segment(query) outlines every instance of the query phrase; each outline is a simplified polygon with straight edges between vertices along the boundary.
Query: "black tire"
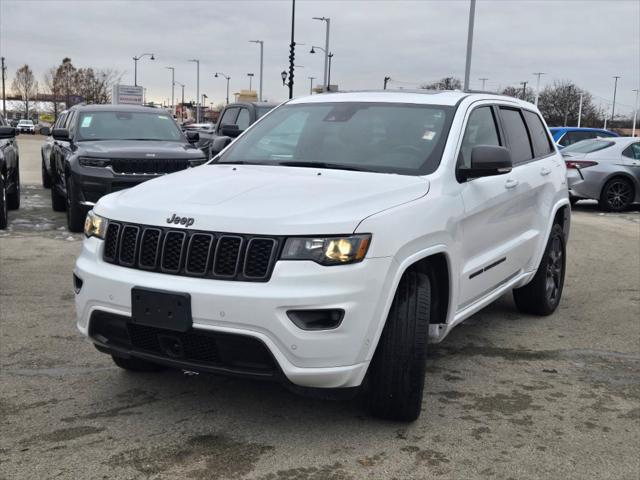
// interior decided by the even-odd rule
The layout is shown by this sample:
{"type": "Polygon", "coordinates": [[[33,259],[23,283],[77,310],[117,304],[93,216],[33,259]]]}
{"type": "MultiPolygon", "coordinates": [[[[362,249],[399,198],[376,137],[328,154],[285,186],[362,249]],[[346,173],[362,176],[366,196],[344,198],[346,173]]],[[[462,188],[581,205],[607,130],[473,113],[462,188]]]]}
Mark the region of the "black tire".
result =
{"type": "Polygon", "coordinates": [[[6,192],[4,176],[1,172],[0,175],[0,230],[6,229],[8,221],[8,217],[6,197],[6,192]]]}
{"type": "Polygon", "coordinates": [[[59,182],[56,181],[56,175],[52,169],[51,176],[52,181],[51,186],[51,197],[52,209],[57,212],[62,212],[66,210],[67,205],[65,196],[60,192],[59,187],[59,182]]]}
{"type": "Polygon", "coordinates": [[[19,209],[20,205],[20,192],[21,194],[20,180],[19,163],[17,163],[13,175],[12,183],[14,184],[14,188],[13,192],[6,194],[7,209],[11,210],[15,210],[19,209]]]}
{"type": "Polygon", "coordinates": [[[547,316],[554,312],[558,305],[562,295],[566,265],[566,250],[564,232],[559,224],[554,224],[551,231],[543,256],[537,271],[530,283],[512,291],[517,308],[524,313],[547,316]]]}
{"type": "Polygon", "coordinates": [[[630,206],[634,199],[635,194],[633,184],[629,179],[622,177],[616,177],[608,181],[603,188],[600,196],[599,205],[602,210],[613,212],[621,212],[626,210],[630,206]]]}
{"type": "Polygon", "coordinates": [[[112,355],[112,359],[117,366],[125,370],[135,372],[154,372],[161,371],[166,369],[166,367],[133,357],[128,358],[124,358],[112,355]]]}
{"type": "Polygon", "coordinates": [[[84,225],[86,214],[86,209],[80,204],[75,184],[71,176],[67,176],[66,183],[67,190],[66,203],[68,229],[72,232],[82,232],[84,229],[84,225]]]}
{"type": "Polygon", "coordinates": [[[52,182],[51,176],[49,172],[46,168],[45,159],[46,158],[42,157],[42,163],[41,167],[42,173],[41,172],[42,178],[42,186],[46,189],[47,189],[51,188],[52,182]]]}
{"type": "Polygon", "coordinates": [[[389,420],[412,421],[420,416],[425,379],[426,359],[431,300],[431,283],[428,275],[411,271],[405,273],[398,287],[381,337],[367,375],[366,398],[369,410],[374,416],[389,420]]]}

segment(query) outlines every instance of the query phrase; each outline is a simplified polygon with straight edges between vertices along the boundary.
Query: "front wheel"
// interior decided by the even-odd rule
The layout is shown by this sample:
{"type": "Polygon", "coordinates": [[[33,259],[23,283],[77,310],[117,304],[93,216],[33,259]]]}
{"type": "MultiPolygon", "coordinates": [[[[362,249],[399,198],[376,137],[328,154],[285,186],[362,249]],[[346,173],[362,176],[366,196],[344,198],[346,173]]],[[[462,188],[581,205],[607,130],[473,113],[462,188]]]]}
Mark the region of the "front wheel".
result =
{"type": "Polygon", "coordinates": [[[68,229],[72,232],[83,232],[86,213],[84,207],[80,204],[73,178],[69,175],[66,179],[67,194],[66,198],[67,206],[67,217],[68,229]]]}
{"type": "Polygon", "coordinates": [[[43,155],[42,159],[41,170],[42,182],[42,186],[46,189],[52,188],[51,187],[52,181],[51,176],[49,172],[46,168],[45,159],[43,155]]]}
{"type": "Polygon", "coordinates": [[[19,163],[17,163],[14,170],[12,182],[14,186],[12,193],[6,193],[6,202],[8,210],[15,210],[19,209],[20,205],[20,195],[21,191],[20,182],[19,163]]]}
{"type": "Polygon", "coordinates": [[[554,224],[542,259],[535,275],[529,284],[512,291],[517,308],[524,313],[540,315],[549,315],[554,312],[560,301],[563,289],[566,263],[566,250],[564,232],[559,224],[554,224]]]}
{"type": "Polygon", "coordinates": [[[610,180],[606,183],[602,191],[599,202],[600,208],[606,211],[615,212],[621,212],[627,209],[633,201],[634,195],[633,185],[630,180],[622,177],[618,177],[610,180]]]}
{"type": "Polygon", "coordinates": [[[409,270],[403,277],[398,287],[381,337],[368,373],[367,384],[367,400],[369,409],[374,416],[391,420],[412,421],[418,418],[421,412],[423,392],[425,380],[426,358],[431,299],[431,282],[427,275],[409,270]]]}

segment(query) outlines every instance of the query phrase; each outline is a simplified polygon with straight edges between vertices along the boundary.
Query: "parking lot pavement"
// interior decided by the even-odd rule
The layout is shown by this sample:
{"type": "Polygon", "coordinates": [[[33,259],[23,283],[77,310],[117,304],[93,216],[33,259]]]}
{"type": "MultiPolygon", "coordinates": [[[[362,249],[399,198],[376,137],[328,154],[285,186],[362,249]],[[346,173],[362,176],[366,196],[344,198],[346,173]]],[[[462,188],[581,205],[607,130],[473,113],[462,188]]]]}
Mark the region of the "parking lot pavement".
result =
{"type": "Polygon", "coordinates": [[[381,422],[364,415],[358,401],[332,402],[295,396],[277,385],[202,375],[124,373],[75,331],[71,270],[82,239],[65,231],[64,214],[51,212],[48,192],[34,184],[39,181],[39,146],[34,139],[21,137],[21,158],[25,184],[22,210],[10,213],[11,227],[0,236],[0,479],[72,478],[312,479],[456,479],[487,478],[638,479],[640,439],[640,214],[600,215],[591,204],[578,205],[573,218],[566,283],[562,304],[554,316],[542,318],[520,315],[508,295],[468,320],[439,345],[430,346],[423,415],[413,424],[381,422]]]}

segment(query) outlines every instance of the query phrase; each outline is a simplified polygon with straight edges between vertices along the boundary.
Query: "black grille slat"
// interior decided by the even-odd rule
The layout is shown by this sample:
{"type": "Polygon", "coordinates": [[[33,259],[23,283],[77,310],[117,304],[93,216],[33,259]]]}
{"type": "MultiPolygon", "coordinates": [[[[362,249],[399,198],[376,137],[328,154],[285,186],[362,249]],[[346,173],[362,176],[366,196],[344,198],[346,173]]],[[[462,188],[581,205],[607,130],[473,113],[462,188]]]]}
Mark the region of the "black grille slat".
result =
{"type": "Polygon", "coordinates": [[[119,255],[119,263],[126,266],[130,266],[134,265],[136,256],[136,249],[138,241],[139,227],[131,225],[125,225],[120,236],[119,255]]]}
{"type": "Polygon", "coordinates": [[[185,232],[179,231],[169,231],[166,235],[163,244],[161,266],[162,270],[171,273],[177,273],[180,271],[182,264],[182,257],[186,235],[185,232]]]}
{"type": "Polygon", "coordinates": [[[140,242],[139,264],[140,268],[149,269],[155,269],[157,265],[160,251],[159,247],[161,238],[161,230],[154,228],[147,228],[143,231],[140,242]]]}
{"type": "Polygon", "coordinates": [[[243,241],[242,237],[234,236],[223,236],[218,240],[215,254],[213,270],[214,275],[224,277],[232,277],[236,275],[239,261],[241,247],[243,241]]]}
{"type": "Polygon", "coordinates": [[[275,249],[275,240],[268,238],[252,238],[248,243],[244,266],[244,276],[251,278],[262,278],[267,277],[275,249]]]}
{"type": "Polygon", "coordinates": [[[189,159],[172,159],[140,158],[138,159],[112,159],[110,162],[112,170],[118,174],[163,174],[176,172],[185,169],[189,167],[189,159]]]}
{"type": "Polygon", "coordinates": [[[255,237],[250,235],[200,231],[122,223],[110,220],[105,237],[103,255],[104,261],[126,267],[177,275],[192,276],[199,276],[204,278],[253,282],[267,282],[275,265],[282,239],[274,237],[255,237]]]}

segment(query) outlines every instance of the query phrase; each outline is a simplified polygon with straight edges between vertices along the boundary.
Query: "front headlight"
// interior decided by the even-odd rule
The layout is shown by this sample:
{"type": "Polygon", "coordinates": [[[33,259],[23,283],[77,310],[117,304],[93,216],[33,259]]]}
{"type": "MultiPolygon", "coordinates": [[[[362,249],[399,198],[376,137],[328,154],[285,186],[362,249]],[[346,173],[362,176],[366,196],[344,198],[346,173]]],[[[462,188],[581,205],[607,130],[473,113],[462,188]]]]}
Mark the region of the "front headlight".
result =
{"type": "Polygon", "coordinates": [[[360,234],[343,237],[300,237],[287,239],[281,256],[281,260],[311,260],[323,265],[336,265],[354,263],[362,261],[365,256],[371,241],[371,234],[360,234]]]}
{"type": "Polygon", "coordinates": [[[89,157],[79,157],[79,165],[87,167],[105,167],[111,164],[109,159],[89,157]]]}
{"type": "Polygon", "coordinates": [[[89,238],[93,236],[102,239],[106,238],[105,237],[108,224],[108,219],[95,214],[93,210],[88,212],[85,220],[84,231],[85,236],[89,238]]]}

